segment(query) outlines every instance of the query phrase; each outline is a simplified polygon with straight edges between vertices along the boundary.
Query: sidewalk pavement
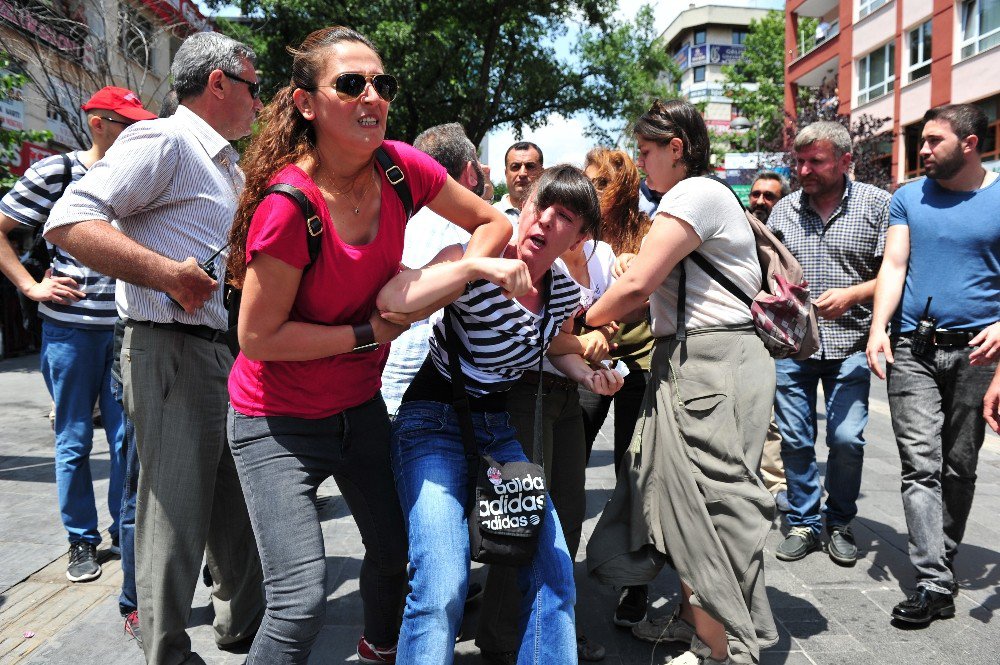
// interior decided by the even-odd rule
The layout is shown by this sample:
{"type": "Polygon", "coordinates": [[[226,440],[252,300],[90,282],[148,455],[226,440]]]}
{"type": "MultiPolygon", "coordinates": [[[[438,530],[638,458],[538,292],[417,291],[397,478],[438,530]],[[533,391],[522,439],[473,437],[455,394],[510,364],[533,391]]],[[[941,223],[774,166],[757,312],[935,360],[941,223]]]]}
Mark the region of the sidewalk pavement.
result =
{"type": "MultiPolygon", "coordinates": [[[[906,531],[899,491],[899,462],[890,426],[884,384],[873,378],[871,418],[866,434],[868,445],[856,537],[863,557],[853,569],[835,565],[821,552],[794,563],[779,562],[772,555],[782,536],[778,522],[769,536],[765,555],[768,592],[781,635],[778,644],[763,653],[763,663],[788,665],[870,663],[918,665],[998,663],[1000,632],[991,623],[1000,601],[1000,438],[990,435],[981,455],[976,501],[956,567],[961,590],[955,619],[938,621],[923,630],[902,630],[889,624],[890,610],[912,587],[913,577],[906,553],[906,531]]],[[[49,399],[37,369],[38,356],[0,361],[0,663],[138,665],[144,662],[138,645],[124,634],[116,603],[121,574],[118,561],[104,553],[103,577],[90,583],[70,584],[65,577],[67,543],[58,515],[54,478],[51,428],[48,421],[49,399]]],[[[360,536],[335,485],[328,481],[320,490],[328,569],[328,602],[326,622],[309,662],[316,664],[358,662],[354,649],[361,630],[361,605],[357,580],[362,554],[360,536]]],[[[660,663],[682,651],[679,645],[653,646],[636,640],[610,623],[617,593],[588,579],[582,559],[577,561],[579,631],[607,648],[607,665],[660,663]]],[[[610,418],[596,444],[588,472],[586,541],[614,485],[610,418]]],[[[209,665],[243,663],[245,655],[223,653],[214,647],[211,628],[212,613],[207,587],[198,585],[189,625],[194,648],[209,665]]],[[[677,578],[666,570],[652,586],[653,613],[665,613],[677,601],[677,578]]],[[[473,641],[478,611],[474,606],[467,615],[455,662],[462,665],[481,663],[473,641]]],[[[107,491],[108,451],[101,431],[96,432],[92,464],[99,503],[107,491]]],[[[103,527],[111,522],[100,502],[103,527]]],[[[472,579],[482,580],[484,571],[476,568],[472,579]]],[[[819,445],[820,460],[825,459],[825,446],[819,445]]]]}

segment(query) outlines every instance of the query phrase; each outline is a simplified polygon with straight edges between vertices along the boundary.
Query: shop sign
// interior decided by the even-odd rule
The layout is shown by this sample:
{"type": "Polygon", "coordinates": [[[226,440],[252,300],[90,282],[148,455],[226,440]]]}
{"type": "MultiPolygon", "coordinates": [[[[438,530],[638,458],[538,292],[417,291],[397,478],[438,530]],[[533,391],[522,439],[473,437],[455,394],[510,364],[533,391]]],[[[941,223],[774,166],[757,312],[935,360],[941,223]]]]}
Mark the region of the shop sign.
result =
{"type": "Polygon", "coordinates": [[[12,156],[8,163],[8,168],[13,175],[22,176],[28,168],[34,163],[39,160],[58,153],[43,146],[28,142],[24,142],[17,153],[12,156]]]}

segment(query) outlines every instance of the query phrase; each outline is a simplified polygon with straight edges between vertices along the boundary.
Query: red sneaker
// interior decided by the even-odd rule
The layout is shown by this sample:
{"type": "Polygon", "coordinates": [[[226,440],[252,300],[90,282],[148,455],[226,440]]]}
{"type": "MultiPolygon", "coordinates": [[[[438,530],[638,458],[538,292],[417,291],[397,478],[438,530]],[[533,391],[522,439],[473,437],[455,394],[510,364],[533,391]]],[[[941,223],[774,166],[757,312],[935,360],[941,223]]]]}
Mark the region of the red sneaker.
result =
{"type": "Polygon", "coordinates": [[[359,639],[357,647],[357,652],[360,662],[376,664],[383,663],[395,663],[397,648],[395,644],[385,648],[380,648],[375,646],[363,636],[359,639]]]}
{"type": "Polygon", "coordinates": [[[124,618],[124,632],[140,644],[142,643],[139,622],[138,612],[134,610],[124,618]]]}

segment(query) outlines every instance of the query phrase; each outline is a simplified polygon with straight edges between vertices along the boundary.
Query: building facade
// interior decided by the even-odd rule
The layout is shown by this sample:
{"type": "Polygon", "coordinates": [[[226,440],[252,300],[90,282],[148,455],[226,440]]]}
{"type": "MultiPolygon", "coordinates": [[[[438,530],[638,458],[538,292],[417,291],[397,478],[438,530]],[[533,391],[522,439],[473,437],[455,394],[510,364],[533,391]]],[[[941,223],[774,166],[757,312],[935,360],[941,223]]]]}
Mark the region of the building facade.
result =
{"type": "Polygon", "coordinates": [[[722,66],[736,63],[742,58],[745,48],[744,44],[751,20],[763,18],[770,10],[784,9],[785,1],[727,2],[720,0],[714,2],[692,3],[678,15],[662,34],[659,41],[673,57],[681,72],[680,80],[674,82],[679,93],[693,104],[704,104],[704,117],[709,127],[722,131],[729,130],[731,120],[739,115],[738,109],[734,109],[730,98],[724,95],[722,66]]]}
{"type": "Polygon", "coordinates": [[[901,183],[923,174],[918,156],[922,116],[928,108],[949,103],[973,103],[982,106],[991,122],[982,155],[990,168],[1000,169],[1000,0],[789,0],[786,9],[786,111],[793,114],[800,87],[820,88],[842,115],[888,118],[884,160],[890,165],[893,182],[901,183]],[[801,30],[805,18],[816,19],[816,30],[801,30]]]}
{"type": "Polygon", "coordinates": [[[10,70],[27,75],[31,81],[9,98],[0,101],[0,124],[11,129],[48,130],[53,135],[46,145],[27,143],[11,167],[16,174],[22,173],[38,157],[90,145],[81,106],[96,90],[108,84],[132,89],[140,96],[146,106],[155,112],[167,90],[170,61],[184,37],[193,32],[214,29],[191,0],[0,0],[0,50],[7,54],[10,70]]]}

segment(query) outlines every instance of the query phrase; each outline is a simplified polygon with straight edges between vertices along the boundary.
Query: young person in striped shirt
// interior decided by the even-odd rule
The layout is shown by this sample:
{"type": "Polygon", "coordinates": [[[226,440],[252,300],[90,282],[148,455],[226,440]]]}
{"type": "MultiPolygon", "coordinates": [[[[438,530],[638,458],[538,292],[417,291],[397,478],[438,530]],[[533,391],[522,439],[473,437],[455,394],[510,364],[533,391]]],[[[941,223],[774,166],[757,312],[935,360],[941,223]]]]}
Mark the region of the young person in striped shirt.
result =
{"type": "MultiPolygon", "coordinates": [[[[446,248],[425,268],[401,272],[379,293],[378,306],[387,318],[453,303],[435,316],[429,356],[406,392],[393,424],[392,463],[409,537],[410,584],[398,649],[399,662],[451,663],[468,581],[470,545],[464,508],[467,496],[467,460],[454,407],[445,335],[444,313],[454,312],[462,356],[460,360],[480,451],[502,463],[527,460],[506,410],[505,395],[525,371],[536,368],[541,355],[561,328],[569,330],[580,300],[579,286],[553,262],[562,254],[598,230],[600,211],[595,190],[580,170],[563,164],[543,172],[519,217],[518,237],[496,258],[464,259],[461,245],[446,248]]],[[[545,663],[558,665],[578,662],[574,615],[575,590],[571,557],[552,503],[548,500],[537,552],[531,564],[518,571],[524,597],[521,614],[522,634],[518,663],[537,663],[544,643],[545,663]]],[[[597,393],[613,393],[622,385],[622,377],[612,370],[592,369],[580,355],[552,356],[553,364],[569,377],[597,393]]]]}
{"type": "Polygon", "coordinates": [[[27,298],[38,303],[38,315],[42,322],[41,370],[55,405],[55,464],[60,513],[68,535],[70,554],[66,577],[73,582],[91,581],[102,575],[96,549],[101,540],[89,458],[93,443],[93,407],[98,402],[110,451],[110,477],[107,506],[113,520],[109,528],[113,548],[117,547],[123,483],[120,451],[123,433],[122,408],[112,395],[110,372],[113,359],[113,330],[117,315],[114,296],[115,280],[82,264],[66,251],[55,246],[51,267],[39,282],[20,263],[7,237],[15,228],[38,230],[70,183],[80,179],[95,162],[99,161],[127,126],[157,117],[144,109],[138,97],[131,90],[105,86],[82,105],[93,142],[89,149],[51,156],[32,165],[0,202],[0,269],[27,298]]]}

